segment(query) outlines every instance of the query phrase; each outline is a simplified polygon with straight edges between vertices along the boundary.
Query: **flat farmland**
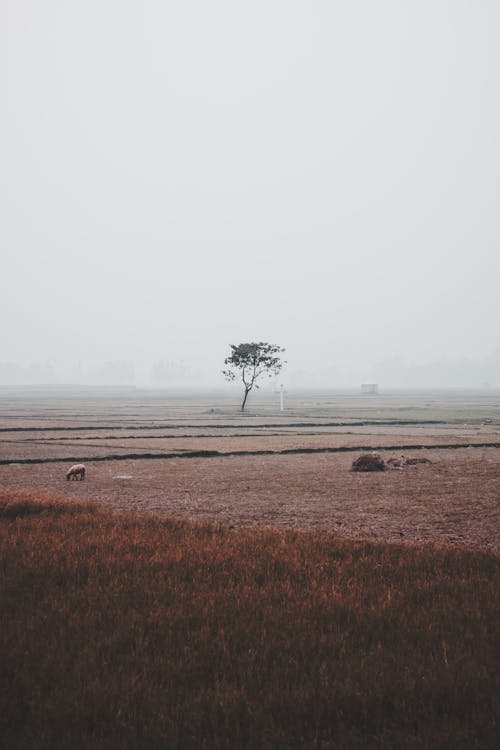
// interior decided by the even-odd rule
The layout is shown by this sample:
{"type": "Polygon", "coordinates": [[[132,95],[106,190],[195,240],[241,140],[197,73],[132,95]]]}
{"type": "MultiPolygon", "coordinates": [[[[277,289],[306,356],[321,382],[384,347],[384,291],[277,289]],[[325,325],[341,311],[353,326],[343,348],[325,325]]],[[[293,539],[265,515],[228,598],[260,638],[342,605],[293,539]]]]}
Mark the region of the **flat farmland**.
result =
{"type": "Polygon", "coordinates": [[[99,501],[118,509],[212,520],[233,526],[256,525],[301,528],[334,528],[340,535],[403,541],[429,541],[500,550],[500,392],[487,390],[475,392],[397,392],[372,396],[344,392],[286,393],[285,410],[280,412],[276,393],[262,392],[250,402],[244,415],[238,411],[238,392],[171,393],[167,391],[92,389],[1,389],[0,394],[0,483],[3,488],[38,488],[70,498],[99,501]],[[430,462],[378,473],[351,473],[351,463],[361,452],[376,450],[385,458],[402,454],[430,462]],[[67,482],[64,475],[71,462],[84,461],[88,471],[84,482],[67,482]]]}

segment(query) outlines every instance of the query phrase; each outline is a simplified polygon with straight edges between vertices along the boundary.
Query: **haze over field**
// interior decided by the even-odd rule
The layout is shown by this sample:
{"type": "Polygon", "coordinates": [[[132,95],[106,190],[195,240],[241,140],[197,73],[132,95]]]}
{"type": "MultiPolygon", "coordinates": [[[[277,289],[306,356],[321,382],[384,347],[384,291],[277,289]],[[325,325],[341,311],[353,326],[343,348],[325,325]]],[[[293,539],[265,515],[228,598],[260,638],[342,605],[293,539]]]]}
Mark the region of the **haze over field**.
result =
{"type": "Polygon", "coordinates": [[[500,4],[494,0],[379,0],[236,3],[222,0],[177,2],[106,0],[72,3],[3,0],[0,9],[2,139],[0,181],[0,312],[2,323],[0,382],[224,383],[220,373],[231,342],[266,340],[286,347],[287,383],[350,385],[372,379],[393,385],[500,385],[500,251],[500,99],[500,4]]]}

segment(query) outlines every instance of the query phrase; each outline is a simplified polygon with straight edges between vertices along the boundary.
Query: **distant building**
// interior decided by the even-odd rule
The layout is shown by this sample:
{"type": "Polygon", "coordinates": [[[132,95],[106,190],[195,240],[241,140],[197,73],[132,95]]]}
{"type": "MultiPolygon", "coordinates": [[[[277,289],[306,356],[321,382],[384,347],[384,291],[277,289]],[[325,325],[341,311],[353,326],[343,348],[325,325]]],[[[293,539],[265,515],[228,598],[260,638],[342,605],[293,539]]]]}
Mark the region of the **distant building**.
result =
{"type": "Polygon", "coordinates": [[[378,384],[374,383],[365,383],[361,385],[361,390],[363,394],[378,394],[378,384]]]}

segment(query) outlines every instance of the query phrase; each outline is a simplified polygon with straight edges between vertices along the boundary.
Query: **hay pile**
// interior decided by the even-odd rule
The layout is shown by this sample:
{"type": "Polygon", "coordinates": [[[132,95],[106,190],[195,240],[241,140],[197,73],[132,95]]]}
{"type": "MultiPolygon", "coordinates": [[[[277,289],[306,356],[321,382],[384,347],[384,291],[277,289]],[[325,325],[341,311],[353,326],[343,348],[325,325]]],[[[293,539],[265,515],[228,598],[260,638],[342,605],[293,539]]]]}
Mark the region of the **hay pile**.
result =
{"type": "Polygon", "coordinates": [[[401,458],[389,458],[386,462],[386,466],[389,468],[401,468],[407,464],[406,460],[403,455],[401,458]]]}
{"type": "Polygon", "coordinates": [[[363,454],[353,461],[351,471],[358,472],[383,471],[386,469],[385,463],[379,454],[373,453],[363,454]]]}

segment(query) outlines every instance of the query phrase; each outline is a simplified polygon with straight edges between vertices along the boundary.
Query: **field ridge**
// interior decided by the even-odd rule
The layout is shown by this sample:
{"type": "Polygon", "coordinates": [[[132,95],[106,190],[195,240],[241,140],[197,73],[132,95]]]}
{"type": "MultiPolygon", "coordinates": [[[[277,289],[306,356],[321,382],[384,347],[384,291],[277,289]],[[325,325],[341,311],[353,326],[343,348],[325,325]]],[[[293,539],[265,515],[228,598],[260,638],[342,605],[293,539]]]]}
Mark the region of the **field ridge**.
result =
{"type": "Polygon", "coordinates": [[[229,451],[205,450],[193,450],[187,449],[181,452],[107,454],[102,456],[74,456],[35,458],[18,458],[0,459],[0,465],[27,464],[42,464],[66,462],[77,462],[83,460],[90,462],[135,460],[193,458],[217,458],[247,456],[268,456],[355,452],[392,451],[428,450],[500,448],[500,443],[494,442],[476,443],[464,442],[466,443],[434,444],[376,445],[321,447],[316,448],[308,447],[281,449],[268,449],[229,451]]]}

